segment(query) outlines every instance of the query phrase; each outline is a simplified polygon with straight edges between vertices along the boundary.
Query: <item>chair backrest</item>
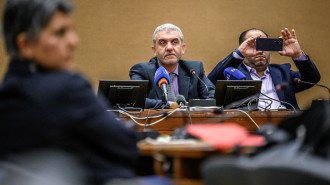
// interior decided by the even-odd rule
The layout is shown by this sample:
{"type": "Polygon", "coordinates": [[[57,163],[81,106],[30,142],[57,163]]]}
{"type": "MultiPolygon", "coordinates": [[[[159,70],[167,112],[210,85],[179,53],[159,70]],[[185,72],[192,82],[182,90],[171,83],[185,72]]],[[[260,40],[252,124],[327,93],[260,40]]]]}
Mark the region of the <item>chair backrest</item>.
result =
{"type": "Polygon", "coordinates": [[[268,185],[308,185],[312,184],[323,185],[330,185],[330,162],[329,160],[306,154],[296,154],[289,152],[285,153],[284,149],[276,148],[266,153],[251,157],[244,156],[238,157],[215,157],[207,160],[202,166],[202,175],[205,185],[268,185]]]}
{"type": "Polygon", "coordinates": [[[240,160],[236,157],[215,157],[207,160],[202,166],[202,174],[204,185],[252,185],[253,183],[253,172],[250,167],[246,165],[242,162],[237,162],[240,160]]]}
{"type": "MultiPolygon", "coordinates": [[[[298,168],[276,167],[267,167],[269,168],[264,168],[258,169],[255,173],[257,174],[256,181],[261,185],[294,185],[329,185],[330,183],[330,182],[329,178],[313,173],[312,173],[308,170],[303,170],[298,168]]],[[[329,172],[329,177],[330,175],[330,170],[329,172]]]]}
{"type": "Polygon", "coordinates": [[[41,151],[20,155],[11,156],[6,160],[0,161],[0,184],[3,185],[59,185],[57,184],[66,185],[84,185],[84,169],[74,157],[66,153],[61,152],[52,150],[48,150],[46,151],[41,151]]]}

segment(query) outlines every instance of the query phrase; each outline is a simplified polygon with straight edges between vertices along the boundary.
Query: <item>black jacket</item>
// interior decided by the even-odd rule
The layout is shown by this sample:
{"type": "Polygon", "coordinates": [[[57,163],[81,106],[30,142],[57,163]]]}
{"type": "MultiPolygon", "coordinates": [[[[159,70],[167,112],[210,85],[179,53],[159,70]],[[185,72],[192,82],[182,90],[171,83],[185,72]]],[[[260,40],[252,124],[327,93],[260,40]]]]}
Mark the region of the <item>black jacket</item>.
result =
{"type": "MultiPolygon", "coordinates": [[[[213,99],[214,95],[215,87],[211,82],[205,75],[203,66],[202,62],[189,60],[179,60],[178,71],[179,75],[178,80],[179,90],[179,94],[183,95],[187,101],[190,99],[205,99],[209,97],[213,99]],[[209,94],[207,92],[205,85],[200,82],[197,77],[191,74],[190,70],[194,70],[200,78],[206,84],[208,88],[209,94]]],[[[161,88],[156,85],[154,81],[154,77],[155,73],[159,66],[156,57],[153,57],[149,62],[139,63],[135,65],[131,68],[129,73],[131,80],[149,80],[148,91],[145,108],[159,108],[162,103],[162,96],[163,94],[161,88]]]]}
{"type": "MultiPolygon", "coordinates": [[[[279,100],[289,103],[297,109],[299,109],[295,95],[295,93],[305,90],[313,86],[308,84],[295,84],[294,81],[295,78],[300,78],[301,80],[313,83],[317,83],[320,79],[320,74],[314,63],[310,60],[307,55],[308,59],[305,61],[293,61],[299,70],[300,71],[295,71],[291,70],[291,66],[289,63],[281,64],[269,64],[269,69],[275,88],[279,84],[283,82],[287,82],[289,87],[284,91],[277,92],[279,100]]],[[[246,76],[247,80],[252,80],[250,73],[242,62],[244,60],[236,59],[231,53],[223,60],[218,63],[208,76],[208,77],[214,84],[218,80],[226,80],[223,74],[225,69],[228,67],[232,67],[236,68],[242,72],[246,76]]],[[[285,105],[289,109],[293,108],[286,104],[285,105]]]]}
{"type": "Polygon", "coordinates": [[[123,123],[119,122],[114,115],[106,111],[106,106],[96,98],[95,94],[89,83],[79,75],[65,71],[52,71],[36,66],[32,61],[15,59],[10,62],[9,68],[5,76],[3,83],[0,87],[0,154],[2,158],[15,154],[46,148],[56,148],[73,153],[86,165],[88,170],[90,179],[95,182],[99,183],[110,178],[125,178],[134,177],[130,167],[137,157],[138,153],[135,137],[135,132],[125,127],[123,123]]]}

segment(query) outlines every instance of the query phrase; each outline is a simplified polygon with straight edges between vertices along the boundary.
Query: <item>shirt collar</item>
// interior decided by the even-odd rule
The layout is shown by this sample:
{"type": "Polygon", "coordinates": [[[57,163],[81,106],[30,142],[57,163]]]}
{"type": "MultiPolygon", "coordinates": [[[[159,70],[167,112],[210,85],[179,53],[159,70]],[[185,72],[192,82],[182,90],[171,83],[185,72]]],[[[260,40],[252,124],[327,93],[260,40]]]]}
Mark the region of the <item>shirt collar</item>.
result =
{"type": "MultiPolygon", "coordinates": [[[[255,69],[253,68],[252,68],[244,63],[243,63],[249,72],[249,73],[253,73],[257,74],[255,69]]],[[[270,74],[270,72],[268,66],[267,67],[264,73],[265,74],[270,74]]]]}
{"type": "MultiPolygon", "coordinates": [[[[178,72],[178,62],[176,68],[173,73],[172,71],[171,73],[177,74],[176,75],[178,76],[179,75],[178,72]]],[[[157,61],[159,66],[162,66],[158,60],[157,61]]],[[[169,73],[170,73],[170,72],[169,71],[169,73]]]]}

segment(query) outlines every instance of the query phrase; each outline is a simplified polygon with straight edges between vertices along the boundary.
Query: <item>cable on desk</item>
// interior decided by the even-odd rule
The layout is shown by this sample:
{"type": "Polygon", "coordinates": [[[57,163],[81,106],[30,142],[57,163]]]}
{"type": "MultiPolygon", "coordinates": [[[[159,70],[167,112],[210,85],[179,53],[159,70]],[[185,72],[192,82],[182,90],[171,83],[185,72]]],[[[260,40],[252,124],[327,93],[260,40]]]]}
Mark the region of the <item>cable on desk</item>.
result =
{"type": "Polygon", "coordinates": [[[143,109],[141,108],[140,107],[138,112],[134,112],[128,111],[124,108],[119,106],[118,107],[120,110],[130,114],[139,114],[143,112],[143,109]]]}
{"type": "Polygon", "coordinates": [[[260,98],[255,98],[258,100],[263,100],[264,103],[268,105],[264,106],[266,107],[262,107],[258,105],[258,108],[265,110],[263,111],[271,110],[271,106],[273,102],[274,101],[270,99],[260,98]]]}
{"type": "MultiPolygon", "coordinates": [[[[254,102],[258,102],[258,100],[263,100],[263,102],[267,105],[264,107],[260,107],[258,104],[257,106],[259,110],[259,107],[261,111],[261,108],[265,110],[263,111],[270,110],[271,104],[272,106],[273,100],[271,99],[261,98],[253,97],[255,98],[251,98],[248,102],[247,104],[247,108],[249,111],[253,111],[255,109],[252,107],[252,103],[254,102]],[[268,102],[269,101],[271,102],[268,102]]],[[[236,108],[240,107],[241,106],[247,102],[242,102],[242,103],[236,106],[236,108]]]]}
{"type": "Polygon", "coordinates": [[[192,121],[190,113],[188,106],[185,106],[185,108],[188,114],[190,121],[191,126],[192,125],[192,121]]]}
{"type": "Polygon", "coordinates": [[[146,130],[146,129],[147,125],[146,127],[148,119],[150,114],[150,110],[149,108],[147,116],[145,121],[144,130],[146,130]]]}
{"type": "Polygon", "coordinates": [[[173,109],[175,110],[169,112],[167,115],[160,119],[152,123],[148,124],[142,124],[136,121],[134,117],[135,116],[132,116],[129,114],[123,111],[118,111],[121,113],[126,115],[132,119],[135,123],[141,126],[146,126],[148,127],[153,125],[162,121],[178,110],[180,109],[178,107],[177,109],[173,109]]]}
{"type": "MultiPolygon", "coordinates": [[[[260,101],[260,98],[253,98],[248,102],[247,107],[249,111],[253,110],[251,108],[252,102],[256,101],[257,103],[259,99],[260,101]]],[[[238,105],[237,107],[239,107],[238,105]]],[[[242,105],[242,104],[241,103],[241,105],[242,105]]]]}
{"type": "Polygon", "coordinates": [[[296,110],[293,105],[287,102],[279,100],[277,100],[266,95],[262,93],[259,93],[266,97],[272,100],[277,101],[281,103],[283,103],[289,105],[293,108],[294,112],[296,112],[296,110]]]}
{"type": "MultiPolygon", "coordinates": [[[[168,113],[164,116],[164,114],[161,114],[156,116],[138,117],[133,116],[126,112],[125,111],[117,110],[118,112],[128,116],[130,118],[137,124],[141,126],[148,127],[153,125],[162,121],[171,115],[175,112],[181,109],[179,108],[177,108],[172,111],[166,112],[168,113]],[[165,117],[162,118],[152,123],[148,124],[142,124],[136,121],[136,120],[141,119],[158,118],[162,116],[163,116],[165,117]]],[[[228,110],[222,110],[225,112],[235,111],[243,113],[252,121],[257,128],[261,128],[258,125],[248,113],[242,110],[236,109],[232,109],[228,110]]],[[[191,123],[192,125],[191,115],[190,117],[190,112],[187,106],[187,112],[188,112],[191,123]]],[[[202,109],[205,107],[198,107],[202,109]]],[[[219,108],[218,106],[217,108],[219,108]]],[[[149,116],[149,113],[148,114],[149,116]]]]}
{"type": "MultiPolygon", "coordinates": [[[[146,116],[141,117],[131,116],[135,119],[146,119],[157,118],[166,116],[168,114],[165,112],[162,113],[157,115],[146,116]]],[[[117,112],[125,114],[122,112],[128,113],[126,114],[130,114],[128,112],[119,110],[106,110],[109,112],[117,112]]],[[[149,113],[147,114],[149,115],[149,113]]]]}
{"type": "Polygon", "coordinates": [[[244,113],[255,125],[259,130],[260,127],[258,125],[252,118],[248,113],[242,110],[236,109],[232,109],[228,110],[224,110],[224,112],[236,111],[239,112],[244,113]]]}

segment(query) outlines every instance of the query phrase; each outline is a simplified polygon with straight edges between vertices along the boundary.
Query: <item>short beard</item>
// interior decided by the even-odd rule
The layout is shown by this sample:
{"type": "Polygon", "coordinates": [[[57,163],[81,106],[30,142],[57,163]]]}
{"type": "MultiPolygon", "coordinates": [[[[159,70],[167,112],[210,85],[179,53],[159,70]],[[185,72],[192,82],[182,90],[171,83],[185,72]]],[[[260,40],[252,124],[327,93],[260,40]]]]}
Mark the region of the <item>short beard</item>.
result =
{"type": "Polygon", "coordinates": [[[255,60],[253,61],[252,61],[248,59],[243,60],[245,61],[244,63],[250,67],[256,69],[260,69],[258,70],[262,69],[266,69],[269,64],[270,58],[267,58],[266,60],[261,63],[256,64],[255,60]]]}

